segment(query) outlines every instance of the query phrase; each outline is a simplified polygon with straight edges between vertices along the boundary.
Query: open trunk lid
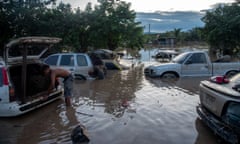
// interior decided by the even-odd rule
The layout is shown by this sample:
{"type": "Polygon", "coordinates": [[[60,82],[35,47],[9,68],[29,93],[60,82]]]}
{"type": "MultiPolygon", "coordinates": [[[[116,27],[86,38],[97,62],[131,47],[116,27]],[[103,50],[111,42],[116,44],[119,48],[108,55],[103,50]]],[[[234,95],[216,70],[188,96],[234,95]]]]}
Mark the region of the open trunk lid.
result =
{"type": "Polygon", "coordinates": [[[60,42],[61,40],[60,38],[50,37],[23,37],[11,41],[6,45],[4,51],[4,55],[5,61],[7,66],[13,64],[21,64],[21,82],[20,82],[22,94],[21,98],[20,98],[22,103],[26,103],[27,89],[27,63],[30,61],[36,60],[39,61],[39,59],[48,49],[49,48],[55,44],[60,42]]]}
{"type": "Polygon", "coordinates": [[[26,55],[26,60],[39,60],[42,55],[51,47],[54,46],[52,45],[58,43],[62,40],[60,38],[52,37],[22,37],[17,39],[16,39],[9,42],[5,47],[4,57],[6,64],[17,62],[22,62],[23,60],[24,55],[26,55]]]}

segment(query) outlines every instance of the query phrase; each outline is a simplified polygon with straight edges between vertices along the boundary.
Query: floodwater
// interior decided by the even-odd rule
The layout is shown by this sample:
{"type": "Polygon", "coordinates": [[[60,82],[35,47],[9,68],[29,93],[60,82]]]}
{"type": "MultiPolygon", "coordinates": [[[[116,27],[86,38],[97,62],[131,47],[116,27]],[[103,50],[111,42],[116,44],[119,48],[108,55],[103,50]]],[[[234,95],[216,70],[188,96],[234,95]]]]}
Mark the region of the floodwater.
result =
{"type": "Polygon", "coordinates": [[[128,70],[118,71],[109,71],[105,80],[90,80],[86,81],[74,80],[74,95],[72,99],[73,107],[65,107],[64,101],[61,99],[39,109],[16,118],[0,118],[0,144],[7,144],[71,144],[71,132],[73,128],[80,124],[85,126],[88,132],[90,140],[89,144],[214,144],[218,143],[217,137],[207,128],[199,118],[196,112],[196,107],[199,102],[199,91],[198,87],[201,80],[207,79],[206,77],[196,78],[182,78],[176,81],[163,81],[158,78],[154,79],[145,77],[143,73],[143,69],[147,64],[132,68],[128,70]]]}

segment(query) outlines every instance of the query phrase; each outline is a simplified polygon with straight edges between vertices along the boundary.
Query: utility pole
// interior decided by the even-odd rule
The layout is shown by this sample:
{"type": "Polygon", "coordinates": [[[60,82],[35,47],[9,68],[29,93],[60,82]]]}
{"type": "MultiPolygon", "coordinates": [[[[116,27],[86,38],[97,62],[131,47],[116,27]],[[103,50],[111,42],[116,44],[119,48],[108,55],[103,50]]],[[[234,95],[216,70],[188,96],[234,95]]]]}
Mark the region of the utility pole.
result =
{"type": "Polygon", "coordinates": [[[149,23],[149,35],[150,33],[151,23],[150,25],[149,23]]]}
{"type": "MultiPolygon", "coordinates": [[[[151,39],[149,42],[149,63],[151,60],[150,51],[151,43],[151,39]]],[[[150,30],[151,24],[149,24],[149,38],[150,36],[150,30]]]]}

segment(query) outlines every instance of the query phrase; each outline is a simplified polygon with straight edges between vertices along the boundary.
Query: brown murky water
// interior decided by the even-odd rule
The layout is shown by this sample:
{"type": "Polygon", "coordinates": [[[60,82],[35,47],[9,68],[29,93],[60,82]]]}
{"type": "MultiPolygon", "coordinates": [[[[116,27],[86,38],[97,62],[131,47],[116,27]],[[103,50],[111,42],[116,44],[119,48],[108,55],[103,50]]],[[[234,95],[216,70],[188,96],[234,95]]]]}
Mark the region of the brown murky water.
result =
{"type": "Polygon", "coordinates": [[[66,108],[63,100],[59,100],[37,110],[16,118],[0,118],[0,143],[6,144],[10,143],[23,144],[51,144],[56,143],[60,144],[67,143],[72,144],[70,137],[72,129],[79,124],[84,125],[87,129],[90,136],[90,144],[182,144],[213,144],[217,143],[217,138],[213,134],[202,122],[198,117],[195,108],[199,101],[198,94],[199,93],[198,86],[200,81],[207,78],[183,78],[173,82],[165,82],[160,79],[156,79],[146,78],[143,74],[143,67],[139,67],[128,70],[120,71],[110,71],[105,80],[97,81],[85,81],[75,80],[74,85],[73,108],[66,108]]]}

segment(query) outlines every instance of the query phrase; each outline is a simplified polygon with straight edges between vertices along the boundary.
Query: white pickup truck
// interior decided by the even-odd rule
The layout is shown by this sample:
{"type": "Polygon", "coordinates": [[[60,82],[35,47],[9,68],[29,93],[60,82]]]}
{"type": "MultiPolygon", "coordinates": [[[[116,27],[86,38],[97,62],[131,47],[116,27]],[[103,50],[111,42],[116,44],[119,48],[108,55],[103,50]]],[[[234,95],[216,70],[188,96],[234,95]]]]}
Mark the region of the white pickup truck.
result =
{"type": "Polygon", "coordinates": [[[206,76],[221,75],[225,75],[229,77],[239,72],[240,68],[240,62],[211,62],[209,57],[207,53],[203,51],[189,51],[191,52],[186,52],[181,54],[176,57],[169,63],[154,65],[149,66],[144,69],[144,72],[146,76],[154,77],[173,78],[188,76],[206,76]]]}

